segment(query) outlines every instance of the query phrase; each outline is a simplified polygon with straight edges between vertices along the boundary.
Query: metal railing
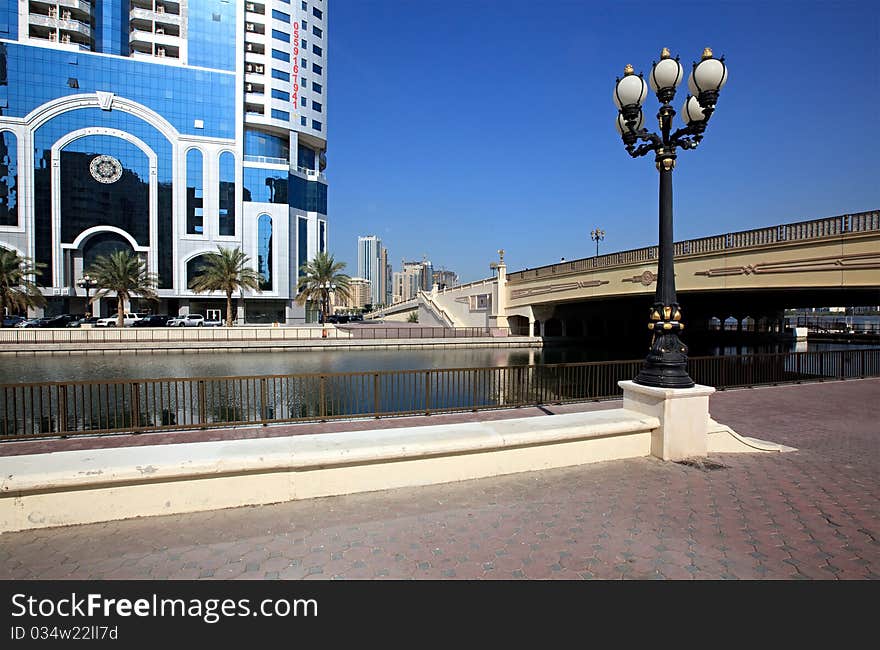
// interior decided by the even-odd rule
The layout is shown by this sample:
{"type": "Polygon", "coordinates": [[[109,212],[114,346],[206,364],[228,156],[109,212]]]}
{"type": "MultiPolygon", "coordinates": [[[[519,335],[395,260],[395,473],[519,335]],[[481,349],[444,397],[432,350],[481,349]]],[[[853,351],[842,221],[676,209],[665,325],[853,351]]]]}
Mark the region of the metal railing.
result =
{"type": "MultiPolygon", "coordinates": [[[[0,439],[29,439],[65,435],[195,429],[345,418],[382,417],[489,409],[616,398],[622,394],[617,382],[635,377],[643,361],[639,360],[545,365],[286,375],[149,379],[98,382],[92,381],[0,384],[0,439]]],[[[880,376],[880,349],[852,350],[691,358],[689,372],[698,383],[723,388],[769,384],[880,376]]]]}
{"type": "MultiPolygon", "coordinates": [[[[674,245],[674,257],[679,257],[763,246],[789,242],[818,240],[850,234],[880,231],[880,211],[871,211],[800,222],[677,242],[674,245]]],[[[653,246],[550,265],[508,273],[508,279],[511,284],[535,278],[543,278],[565,273],[585,271],[591,269],[615,267],[657,260],[658,248],[653,246]]]]}
{"type": "Polygon", "coordinates": [[[441,327],[409,326],[391,327],[354,324],[350,326],[343,324],[339,326],[315,327],[206,327],[106,328],[0,328],[0,344],[95,344],[202,342],[208,344],[212,342],[239,342],[243,343],[300,340],[371,339],[423,339],[505,337],[510,335],[509,328],[481,327],[441,327]]]}
{"type": "Polygon", "coordinates": [[[880,334],[880,322],[855,322],[845,317],[823,316],[799,316],[786,318],[787,327],[804,327],[813,332],[822,333],[867,334],[880,334]]]}

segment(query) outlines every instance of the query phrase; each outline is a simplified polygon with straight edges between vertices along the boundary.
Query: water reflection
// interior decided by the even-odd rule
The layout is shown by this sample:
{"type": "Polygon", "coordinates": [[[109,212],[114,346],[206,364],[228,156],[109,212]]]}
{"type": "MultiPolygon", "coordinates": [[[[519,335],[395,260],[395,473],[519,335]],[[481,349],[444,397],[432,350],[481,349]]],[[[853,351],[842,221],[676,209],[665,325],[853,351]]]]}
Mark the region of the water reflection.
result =
{"type": "MultiPolygon", "coordinates": [[[[340,350],[273,352],[209,352],[201,353],[78,355],[72,356],[0,357],[0,383],[85,380],[92,381],[127,378],[202,377],[312,373],[357,372],[380,370],[492,367],[643,358],[638,351],[570,346],[549,346],[543,349],[527,348],[475,348],[400,350],[340,350]]],[[[748,354],[754,352],[785,352],[802,350],[793,341],[757,346],[717,346],[702,350],[691,350],[691,356],[748,354]]],[[[809,342],[808,351],[874,348],[879,346],[809,342]]]]}

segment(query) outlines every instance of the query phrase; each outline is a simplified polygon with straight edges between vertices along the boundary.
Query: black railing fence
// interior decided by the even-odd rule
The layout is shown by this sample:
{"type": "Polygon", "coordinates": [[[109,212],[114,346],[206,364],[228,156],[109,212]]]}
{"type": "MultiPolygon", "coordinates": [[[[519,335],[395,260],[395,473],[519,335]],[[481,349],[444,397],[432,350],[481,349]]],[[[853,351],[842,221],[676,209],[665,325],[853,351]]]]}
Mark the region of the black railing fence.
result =
{"type": "MultiPolygon", "coordinates": [[[[616,398],[622,394],[618,381],[632,379],[639,371],[641,360],[544,365],[256,376],[149,379],[98,382],[92,381],[0,384],[0,440],[14,440],[82,434],[159,431],[365,417],[382,417],[488,409],[616,398]]],[[[689,359],[689,372],[696,382],[721,388],[880,376],[880,349],[853,350],[700,357],[689,359]]]]}

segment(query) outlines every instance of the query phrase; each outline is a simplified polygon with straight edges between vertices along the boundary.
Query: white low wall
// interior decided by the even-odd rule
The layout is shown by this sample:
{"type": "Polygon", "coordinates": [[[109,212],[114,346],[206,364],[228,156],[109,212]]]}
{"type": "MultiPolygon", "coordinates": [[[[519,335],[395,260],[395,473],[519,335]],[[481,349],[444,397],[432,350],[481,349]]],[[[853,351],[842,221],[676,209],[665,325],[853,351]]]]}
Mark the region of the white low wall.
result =
{"type": "Polygon", "coordinates": [[[284,437],[71,451],[0,458],[0,532],[216,509],[393,488],[431,484],[650,455],[652,434],[660,425],[659,419],[623,409],[583,413],[483,422],[284,437]]]}

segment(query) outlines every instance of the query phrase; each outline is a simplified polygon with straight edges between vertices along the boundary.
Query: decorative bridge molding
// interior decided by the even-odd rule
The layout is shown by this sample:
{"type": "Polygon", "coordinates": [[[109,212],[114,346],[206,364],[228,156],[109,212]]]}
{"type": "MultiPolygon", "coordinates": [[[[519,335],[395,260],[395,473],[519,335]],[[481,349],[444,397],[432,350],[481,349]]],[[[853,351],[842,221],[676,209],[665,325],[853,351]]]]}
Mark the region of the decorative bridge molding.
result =
{"type": "Polygon", "coordinates": [[[790,273],[814,272],[820,271],[863,270],[873,270],[880,269],[880,252],[873,252],[838,256],[811,258],[777,262],[763,262],[749,265],[714,268],[694,272],[694,275],[712,277],[790,273]]]}
{"type": "MultiPolygon", "coordinates": [[[[674,254],[676,259],[715,253],[775,246],[782,244],[817,242],[862,233],[880,232],[880,210],[863,212],[731,233],[678,242],[674,243],[674,254]]],[[[509,273],[507,277],[510,284],[514,284],[557,276],[593,270],[600,270],[643,263],[656,263],[659,248],[653,246],[561,263],[509,273]]],[[[644,283],[648,277],[643,274],[629,281],[644,283]]]]}

